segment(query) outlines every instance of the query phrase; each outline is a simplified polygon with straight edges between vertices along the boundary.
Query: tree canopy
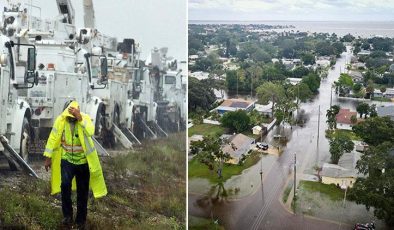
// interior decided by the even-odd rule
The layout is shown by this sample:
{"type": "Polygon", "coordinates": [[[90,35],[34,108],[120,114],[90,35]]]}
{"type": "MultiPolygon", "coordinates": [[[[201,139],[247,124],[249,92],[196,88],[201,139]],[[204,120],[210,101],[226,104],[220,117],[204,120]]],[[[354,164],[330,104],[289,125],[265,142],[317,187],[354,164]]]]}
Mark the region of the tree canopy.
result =
{"type": "Polygon", "coordinates": [[[221,122],[223,126],[228,128],[239,133],[244,131],[248,129],[250,126],[250,118],[247,113],[243,110],[236,110],[238,111],[234,111],[226,112],[223,116],[222,115],[221,122]]]}

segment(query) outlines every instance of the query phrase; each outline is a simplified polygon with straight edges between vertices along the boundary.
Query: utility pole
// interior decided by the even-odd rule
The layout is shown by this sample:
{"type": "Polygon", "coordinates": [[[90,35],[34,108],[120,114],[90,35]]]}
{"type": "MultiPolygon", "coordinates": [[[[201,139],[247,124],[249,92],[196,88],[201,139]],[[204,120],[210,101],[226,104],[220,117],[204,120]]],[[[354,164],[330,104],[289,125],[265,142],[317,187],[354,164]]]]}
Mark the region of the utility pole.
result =
{"type": "Polygon", "coordinates": [[[294,187],[294,197],[293,199],[294,203],[294,207],[293,205],[294,209],[294,214],[295,214],[296,198],[296,153],[294,153],[294,181],[293,185],[294,183],[293,189],[294,187]]]}
{"type": "Polygon", "coordinates": [[[318,125],[317,140],[317,149],[319,144],[319,140],[320,126],[320,105],[319,105],[318,120],[318,125]]]}
{"type": "Polygon", "coordinates": [[[260,158],[261,165],[260,174],[261,180],[261,184],[262,182],[262,177],[263,173],[262,168],[262,153],[261,155],[261,160],[260,158]]]}
{"type": "Polygon", "coordinates": [[[330,109],[332,106],[332,92],[333,88],[331,85],[330,92],[330,109]]]}
{"type": "Polygon", "coordinates": [[[236,98],[238,98],[238,73],[237,76],[237,86],[236,91],[237,95],[236,98]]]}

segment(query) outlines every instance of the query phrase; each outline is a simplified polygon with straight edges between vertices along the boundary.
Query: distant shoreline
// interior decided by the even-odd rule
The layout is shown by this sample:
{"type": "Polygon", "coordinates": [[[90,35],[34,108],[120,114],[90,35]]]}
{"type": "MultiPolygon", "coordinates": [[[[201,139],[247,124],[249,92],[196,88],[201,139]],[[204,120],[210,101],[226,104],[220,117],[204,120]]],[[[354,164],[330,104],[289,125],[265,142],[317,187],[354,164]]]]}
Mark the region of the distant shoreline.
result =
{"type": "Polygon", "coordinates": [[[249,20],[190,20],[188,22],[189,25],[229,25],[233,24],[244,25],[258,25],[283,26],[294,26],[294,28],[281,29],[281,31],[277,30],[275,31],[280,32],[284,30],[287,31],[313,32],[320,33],[335,33],[339,36],[343,36],[350,33],[354,36],[358,36],[366,38],[375,37],[385,37],[394,38],[394,21],[322,21],[304,21],[274,20],[257,20],[255,21],[249,20]]]}
{"type": "Polygon", "coordinates": [[[320,20],[204,20],[199,20],[191,19],[187,21],[190,25],[191,22],[228,22],[226,23],[235,22],[249,23],[262,22],[309,22],[313,22],[336,23],[344,22],[351,23],[361,23],[365,22],[370,23],[394,23],[394,20],[381,20],[377,21],[373,20],[367,21],[369,20],[357,20],[353,21],[339,20],[326,20],[328,21],[320,20]]]}

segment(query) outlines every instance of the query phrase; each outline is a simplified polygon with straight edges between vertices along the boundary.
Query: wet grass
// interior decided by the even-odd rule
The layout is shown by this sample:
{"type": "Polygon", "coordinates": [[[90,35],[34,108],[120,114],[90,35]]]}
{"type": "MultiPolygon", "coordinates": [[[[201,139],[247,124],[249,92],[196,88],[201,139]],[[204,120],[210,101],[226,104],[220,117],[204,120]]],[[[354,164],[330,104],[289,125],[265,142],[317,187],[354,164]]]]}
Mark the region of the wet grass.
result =
{"type": "Polygon", "coordinates": [[[219,225],[219,224],[209,219],[204,218],[196,217],[189,215],[188,220],[188,229],[191,230],[224,230],[224,227],[219,225]]]}
{"type": "Polygon", "coordinates": [[[373,101],[387,102],[391,102],[393,101],[389,98],[379,97],[373,97],[372,100],[373,101]]]}
{"type": "Polygon", "coordinates": [[[226,129],[223,127],[219,125],[203,124],[197,124],[199,125],[194,125],[190,128],[188,130],[188,136],[190,137],[196,134],[198,135],[211,136],[219,136],[225,133],[226,129]]]}
{"type": "Polygon", "coordinates": [[[189,178],[196,178],[194,177],[204,178],[208,179],[210,182],[215,184],[219,182],[223,182],[235,175],[238,175],[242,173],[242,171],[256,164],[260,159],[260,153],[256,152],[253,152],[246,158],[245,162],[241,165],[228,164],[224,164],[222,172],[222,178],[218,178],[216,171],[216,169],[212,171],[208,169],[208,167],[197,160],[193,158],[188,164],[188,174],[189,178]]]}
{"type": "Polygon", "coordinates": [[[362,141],[363,140],[352,131],[350,130],[344,130],[338,129],[334,131],[326,130],[326,137],[330,139],[334,137],[343,136],[347,136],[352,140],[358,141],[362,141]]]}
{"type": "Polygon", "coordinates": [[[332,184],[329,185],[318,182],[310,181],[300,181],[299,185],[299,189],[305,191],[303,192],[309,193],[318,192],[325,195],[333,201],[339,201],[343,199],[344,197],[344,191],[332,184]]]}
{"type": "Polygon", "coordinates": [[[282,200],[283,203],[286,203],[288,199],[288,197],[291,191],[293,183],[291,182],[289,182],[286,187],[283,193],[282,200]]]}
{"type": "MultiPolygon", "coordinates": [[[[100,199],[90,199],[88,209],[88,229],[185,229],[186,209],[186,196],[185,133],[173,135],[166,139],[151,141],[133,152],[108,158],[101,159],[108,190],[108,195],[100,199]]],[[[11,226],[23,226],[29,229],[58,229],[62,218],[60,197],[50,195],[49,181],[39,180],[30,180],[26,178],[17,184],[9,185],[0,188],[0,225],[11,226]]]]}

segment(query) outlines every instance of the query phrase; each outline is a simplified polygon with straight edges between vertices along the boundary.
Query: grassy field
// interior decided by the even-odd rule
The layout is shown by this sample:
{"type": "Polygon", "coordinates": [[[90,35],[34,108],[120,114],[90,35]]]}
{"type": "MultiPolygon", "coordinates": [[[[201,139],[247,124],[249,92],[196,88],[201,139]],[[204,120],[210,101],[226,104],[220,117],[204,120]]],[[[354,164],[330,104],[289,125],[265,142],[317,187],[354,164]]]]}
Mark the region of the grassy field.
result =
{"type": "Polygon", "coordinates": [[[212,136],[219,135],[219,136],[225,133],[226,129],[223,127],[219,125],[203,124],[197,124],[199,125],[194,125],[190,128],[188,130],[188,136],[190,137],[196,134],[207,136],[208,135],[212,136]]]}
{"type": "MultiPolygon", "coordinates": [[[[109,194],[105,197],[97,200],[89,199],[87,229],[185,229],[186,207],[185,199],[186,195],[185,133],[180,133],[161,140],[150,141],[135,151],[122,155],[101,159],[109,194]]],[[[0,225],[18,227],[33,229],[58,229],[62,218],[60,196],[50,196],[49,182],[42,180],[32,180],[28,178],[22,178],[18,184],[6,185],[0,188],[0,225]]]]}
{"type": "Polygon", "coordinates": [[[254,165],[259,161],[260,157],[260,153],[255,152],[257,153],[252,153],[245,161],[243,165],[241,165],[225,164],[222,171],[222,176],[223,176],[220,180],[218,177],[216,171],[210,171],[207,166],[201,163],[197,160],[196,159],[192,159],[189,163],[188,174],[189,178],[199,177],[208,179],[210,182],[215,183],[226,181],[226,180],[235,175],[238,175],[242,173],[242,171],[254,165]]]}
{"type": "Polygon", "coordinates": [[[327,196],[332,200],[334,201],[338,201],[343,199],[344,197],[344,191],[339,188],[338,188],[333,184],[329,185],[318,182],[308,181],[300,181],[299,185],[299,189],[304,191],[305,192],[309,193],[318,192],[327,196]]]}
{"type": "Polygon", "coordinates": [[[362,141],[362,139],[356,135],[353,131],[349,130],[344,130],[338,129],[333,132],[328,130],[326,132],[326,137],[329,138],[335,137],[340,135],[344,135],[349,137],[352,140],[358,141],[362,141]]]}

